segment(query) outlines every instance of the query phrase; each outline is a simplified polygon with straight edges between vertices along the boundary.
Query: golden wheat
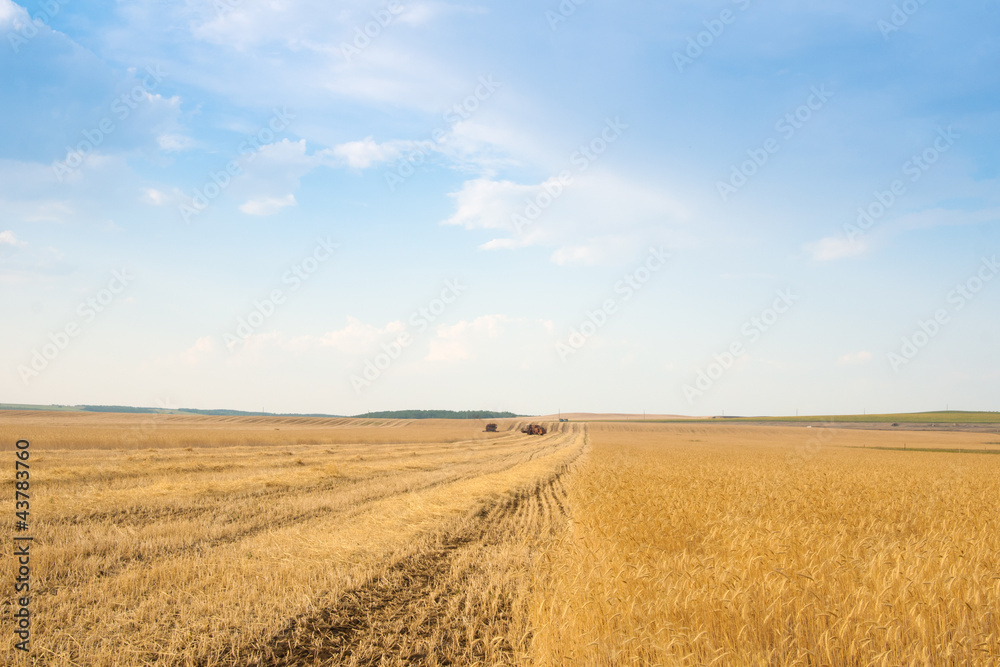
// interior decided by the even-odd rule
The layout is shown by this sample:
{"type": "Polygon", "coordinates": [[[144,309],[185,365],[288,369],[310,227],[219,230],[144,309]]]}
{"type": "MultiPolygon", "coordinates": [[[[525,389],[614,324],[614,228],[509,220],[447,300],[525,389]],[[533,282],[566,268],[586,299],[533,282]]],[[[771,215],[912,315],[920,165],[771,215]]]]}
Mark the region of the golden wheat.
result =
{"type": "Polygon", "coordinates": [[[572,527],[546,555],[537,578],[532,618],[534,662],[540,665],[946,665],[994,664],[1000,654],[1000,456],[863,449],[871,444],[984,449],[983,435],[828,431],[823,434],[800,428],[592,425],[593,450],[568,487],[572,527]]]}

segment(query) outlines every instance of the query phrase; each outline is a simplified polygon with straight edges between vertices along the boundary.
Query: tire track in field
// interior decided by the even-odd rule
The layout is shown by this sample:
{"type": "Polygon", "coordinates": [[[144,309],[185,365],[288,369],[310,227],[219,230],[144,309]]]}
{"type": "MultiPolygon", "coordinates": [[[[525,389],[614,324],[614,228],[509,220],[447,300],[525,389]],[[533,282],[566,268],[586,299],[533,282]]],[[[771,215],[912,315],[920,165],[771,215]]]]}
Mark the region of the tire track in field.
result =
{"type": "MultiPolygon", "coordinates": [[[[284,667],[321,664],[357,666],[417,664],[462,665],[485,661],[491,664],[514,664],[518,647],[512,646],[505,635],[516,615],[516,586],[500,586],[484,595],[480,579],[490,575],[482,570],[486,554],[522,543],[527,551],[561,529],[566,519],[566,494],[561,479],[578,456],[531,486],[481,508],[451,531],[430,542],[429,546],[392,564],[383,575],[343,595],[336,604],[311,615],[292,620],[272,638],[260,660],[225,663],[250,667],[284,667]]],[[[509,579],[526,573],[528,563],[508,563],[511,569],[525,571],[502,573],[509,579]]]]}

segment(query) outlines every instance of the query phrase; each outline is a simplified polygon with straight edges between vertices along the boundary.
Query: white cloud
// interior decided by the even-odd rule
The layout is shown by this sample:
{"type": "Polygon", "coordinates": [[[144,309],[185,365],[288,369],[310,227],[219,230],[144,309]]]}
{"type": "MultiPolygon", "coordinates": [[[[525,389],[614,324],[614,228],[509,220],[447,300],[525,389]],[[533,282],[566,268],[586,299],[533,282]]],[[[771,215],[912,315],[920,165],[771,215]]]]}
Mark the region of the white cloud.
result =
{"type": "Polygon", "coordinates": [[[419,25],[427,23],[436,16],[441,14],[449,8],[445,3],[433,2],[424,2],[422,3],[407,3],[404,11],[400,13],[397,20],[401,23],[405,23],[411,25],[419,25]]]}
{"type": "Polygon", "coordinates": [[[396,25],[421,26],[450,10],[460,10],[464,8],[441,2],[402,2],[400,11],[389,12],[387,3],[373,3],[356,0],[341,0],[334,8],[320,0],[300,0],[296,2],[268,2],[264,3],[214,2],[204,0],[200,2],[190,2],[193,37],[240,51],[277,43],[294,50],[310,49],[322,52],[328,44],[351,43],[355,36],[355,29],[363,30],[376,19],[381,24],[375,29],[369,28],[369,41],[374,42],[386,38],[396,25]]]}
{"type": "Polygon", "coordinates": [[[532,320],[525,318],[515,318],[502,314],[490,314],[448,325],[442,325],[435,328],[434,337],[428,341],[428,350],[423,361],[433,363],[466,361],[486,364],[492,367],[527,367],[551,356],[553,341],[557,328],[551,320],[532,320]]]}
{"type": "Polygon", "coordinates": [[[450,167],[460,170],[481,173],[493,173],[500,167],[513,165],[516,161],[501,156],[505,148],[510,148],[518,138],[498,130],[466,121],[456,123],[448,129],[437,128],[431,138],[422,140],[391,140],[379,143],[370,136],[362,140],[338,144],[331,151],[351,168],[362,169],[408,157],[412,154],[415,163],[428,160],[434,155],[441,155],[450,167]]]}
{"type": "Polygon", "coordinates": [[[817,261],[829,261],[862,255],[868,252],[870,247],[867,241],[863,239],[851,241],[845,237],[835,236],[824,238],[814,243],[806,243],[803,248],[810,253],[813,259],[817,261]]]}
{"type": "Polygon", "coordinates": [[[249,215],[266,216],[276,213],[283,208],[290,206],[295,206],[297,203],[293,194],[289,194],[284,197],[276,198],[267,198],[250,200],[239,206],[239,210],[249,215]]]}
{"type": "Polygon", "coordinates": [[[565,246],[558,249],[551,255],[551,260],[558,265],[596,265],[601,263],[604,258],[604,253],[601,247],[596,244],[591,245],[585,245],[565,246]]]}
{"type": "Polygon", "coordinates": [[[570,174],[570,179],[550,178],[539,184],[525,184],[482,178],[466,181],[461,190],[450,194],[455,202],[455,213],[442,224],[462,225],[467,229],[505,230],[509,236],[495,238],[479,246],[485,250],[511,249],[531,246],[555,247],[551,260],[558,264],[602,264],[628,261],[640,249],[653,242],[675,245],[685,241],[680,225],[690,217],[683,206],[657,188],[644,186],[609,171],[592,167],[585,174],[570,174]]]}
{"type": "Polygon", "coordinates": [[[136,80],[122,81],[122,86],[133,85],[133,90],[140,89],[141,97],[130,101],[128,105],[114,106],[115,112],[109,112],[100,120],[90,120],[87,130],[95,134],[100,123],[111,123],[112,131],[106,134],[96,149],[89,149],[87,144],[73,143],[57,162],[61,182],[75,182],[85,170],[99,170],[109,162],[124,155],[142,154],[173,153],[192,148],[196,143],[184,133],[185,129],[182,125],[181,97],[175,96],[168,97],[139,88],[138,81],[142,81],[142,73],[138,71],[136,80]]]}
{"type": "Polygon", "coordinates": [[[475,117],[456,122],[440,139],[438,150],[450,157],[458,168],[479,168],[483,174],[491,174],[500,168],[519,165],[522,160],[527,163],[548,163],[551,158],[537,136],[511,125],[499,114],[499,103],[488,100],[481,103],[486,109],[476,112],[475,117]]]}
{"type": "Polygon", "coordinates": [[[252,335],[246,339],[244,345],[234,348],[234,350],[252,350],[261,351],[271,348],[297,353],[312,354],[325,349],[349,356],[362,356],[370,353],[378,347],[379,343],[398,337],[407,327],[402,321],[391,321],[382,328],[365,323],[354,317],[347,315],[347,323],[343,328],[329,331],[319,334],[290,335],[284,332],[274,331],[252,335]]]}
{"type": "Polygon", "coordinates": [[[164,357],[158,358],[143,367],[163,368],[181,366],[185,366],[189,367],[196,366],[211,356],[217,349],[215,342],[211,336],[205,336],[197,339],[191,347],[185,349],[178,353],[164,357]]]}
{"type": "MultiPolygon", "coordinates": [[[[553,178],[539,185],[523,185],[508,181],[497,181],[487,178],[480,178],[464,182],[462,190],[449,194],[456,202],[456,212],[442,223],[449,225],[461,225],[468,229],[499,229],[516,232],[513,216],[517,214],[524,215],[525,199],[532,199],[542,192],[546,184],[558,185],[558,179],[553,178]]],[[[529,211],[529,216],[535,211],[529,211]]]]}
{"type": "Polygon", "coordinates": [[[872,359],[871,353],[865,350],[854,353],[843,354],[838,360],[838,365],[844,366],[847,365],[857,365],[866,363],[872,359]]]}
{"type": "Polygon", "coordinates": [[[437,328],[435,338],[430,341],[426,361],[450,361],[469,360],[475,358],[477,344],[485,339],[496,338],[501,335],[504,326],[514,320],[504,315],[485,315],[470,321],[461,321],[453,325],[444,325],[437,328]]]}
{"type": "Polygon", "coordinates": [[[949,226],[972,225],[997,222],[1000,218],[1000,208],[990,208],[975,210],[948,209],[937,207],[907,213],[880,223],[852,241],[845,236],[836,236],[826,237],[816,242],[804,244],[803,248],[817,261],[830,261],[864,255],[873,249],[872,238],[878,238],[883,244],[887,238],[913,231],[949,226]]]}
{"type": "MultiPolygon", "coordinates": [[[[312,359],[327,352],[339,355],[343,363],[355,363],[380,350],[382,345],[398,339],[400,335],[409,330],[413,340],[407,348],[410,363],[426,362],[435,363],[468,360],[480,360],[494,365],[520,362],[527,358],[545,357],[551,350],[551,340],[558,329],[551,320],[531,320],[499,314],[491,314],[450,324],[436,326],[432,331],[418,335],[401,320],[391,321],[381,326],[366,323],[349,315],[344,327],[319,334],[291,335],[287,332],[272,331],[253,334],[233,349],[243,356],[262,358],[278,351],[312,359]],[[413,348],[424,348],[426,352],[416,353],[413,348]]],[[[196,351],[187,350],[184,359],[196,351]]]]}
{"type": "Polygon", "coordinates": [[[364,169],[376,164],[393,161],[400,157],[405,149],[414,146],[413,142],[392,141],[379,144],[370,136],[363,140],[339,144],[333,148],[333,154],[343,159],[351,168],[364,169]]]}
{"type": "Polygon", "coordinates": [[[37,198],[47,194],[51,187],[59,184],[51,165],[32,162],[0,158],[0,196],[19,199],[33,197],[37,198]]]}
{"type": "Polygon", "coordinates": [[[65,260],[65,253],[56,248],[22,242],[13,235],[5,238],[15,243],[0,242],[0,254],[5,255],[4,259],[0,264],[0,283],[15,284],[46,282],[50,284],[72,274],[76,268],[65,260]],[[15,252],[7,250],[23,246],[23,250],[15,252]]]}
{"type": "Polygon", "coordinates": [[[167,194],[154,188],[144,188],[142,200],[146,203],[158,206],[162,206],[168,204],[169,199],[167,194]]]}
{"type": "Polygon", "coordinates": [[[245,157],[240,162],[243,173],[234,178],[226,193],[246,202],[238,208],[245,213],[253,215],[270,215],[287,206],[295,206],[297,202],[293,193],[299,188],[301,178],[317,167],[335,165],[339,161],[328,148],[308,154],[305,140],[293,141],[285,139],[262,146],[260,150],[245,157]]]}
{"type": "Polygon", "coordinates": [[[291,339],[282,345],[287,349],[296,350],[306,350],[320,348],[331,348],[342,353],[352,355],[361,355],[366,354],[375,348],[379,342],[396,337],[406,329],[403,321],[392,321],[382,328],[367,324],[352,316],[347,316],[347,324],[344,328],[327,332],[319,336],[302,336],[291,339]]]}
{"type": "MultiPolygon", "coordinates": [[[[373,12],[385,12],[385,3],[344,0],[333,5],[319,0],[242,3],[195,0],[166,8],[144,7],[145,21],[168,20],[179,23],[186,18],[193,38],[201,41],[213,54],[216,67],[204,69],[194,58],[183,64],[192,78],[197,78],[200,86],[253,105],[263,99],[304,109],[320,98],[348,98],[435,111],[453,99],[462,81],[450,73],[454,65],[443,59],[434,59],[418,41],[422,33],[450,6],[444,3],[402,3],[404,11],[379,27],[375,37],[365,36],[364,31],[373,21],[373,12]],[[355,40],[368,40],[358,53],[345,57],[343,44],[355,48],[355,40]]],[[[141,54],[143,44],[134,44],[132,50],[141,54]]]]}
{"type": "Polygon", "coordinates": [[[189,137],[177,134],[162,134],[157,138],[157,142],[160,149],[169,152],[176,152],[188,149],[194,146],[194,141],[189,137]]]}
{"type": "Polygon", "coordinates": [[[168,192],[163,191],[155,188],[150,188],[142,187],[140,201],[146,204],[156,206],[166,206],[175,205],[187,201],[186,195],[178,188],[174,187],[168,192]]]}
{"type": "Polygon", "coordinates": [[[18,240],[15,235],[13,231],[4,231],[0,233],[0,245],[23,246],[27,243],[18,240]]]}
{"type": "Polygon", "coordinates": [[[29,204],[29,205],[22,219],[26,222],[48,222],[65,223],[73,219],[74,209],[64,202],[58,201],[42,201],[29,204]]]}
{"type": "Polygon", "coordinates": [[[27,12],[23,8],[9,0],[0,0],[0,26],[6,26],[12,23],[17,19],[27,19],[27,12]]]}
{"type": "MultiPolygon", "coordinates": [[[[275,331],[263,333],[255,333],[251,335],[244,340],[243,351],[246,352],[259,353],[272,346],[278,344],[282,337],[282,333],[275,331]]],[[[229,358],[231,363],[233,358],[229,358]]],[[[239,348],[233,348],[234,350],[239,348]]]]}
{"type": "Polygon", "coordinates": [[[379,143],[369,136],[362,140],[337,144],[331,152],[351,168],[363,169],[402,159],[411,159],[414,164],[430,161],[434,156],[442,156],[441,162],[453,169],[485,175],[494,174],[501,168],[517,165],[517,161],[505,155],[511,151],[531,153],[536,147],[530,138],[501,125],[480,123],[469,120],[454,122],[458,117],[444,114],[450,125],[439,127],[428,133],[428,138],[420,140],[391,140],[379,143]]]}
{"type": "Polygon", "coordinates": [[[215,344],[212,336],[207,336],[197,339],[194,345],[181,353],[180,358],[184,363],[191,364],[197,363],[197,361],[205,355],[215,350],[215,344]]]}

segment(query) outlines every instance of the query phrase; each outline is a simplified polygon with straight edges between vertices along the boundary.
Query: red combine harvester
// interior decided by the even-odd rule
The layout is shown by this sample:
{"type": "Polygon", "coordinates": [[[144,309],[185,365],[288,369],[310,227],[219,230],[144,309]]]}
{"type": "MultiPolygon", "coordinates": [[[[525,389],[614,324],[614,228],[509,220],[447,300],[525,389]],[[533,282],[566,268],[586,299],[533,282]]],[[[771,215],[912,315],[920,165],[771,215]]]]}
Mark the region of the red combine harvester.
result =
{"type": "Polygon", "coordinates": [[[544,435],[548,432],[545,427],[538,424],[529,424],[521,429],[522,433],[530,435],[544,435]]]}

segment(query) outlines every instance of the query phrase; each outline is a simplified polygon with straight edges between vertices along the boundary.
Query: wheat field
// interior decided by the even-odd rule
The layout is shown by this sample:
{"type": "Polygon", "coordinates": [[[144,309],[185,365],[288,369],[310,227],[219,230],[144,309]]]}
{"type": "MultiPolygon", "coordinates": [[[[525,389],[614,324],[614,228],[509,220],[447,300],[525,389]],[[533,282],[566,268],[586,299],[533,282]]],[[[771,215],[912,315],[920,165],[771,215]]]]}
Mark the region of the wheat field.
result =
{"type": "MultiPolygon", "coordinates": [[[[15,439],[32,441],[32,652],[15,651],[8,625],[0,644],[13,665],[965,665],[1000,662],[1000,458],[996,435],[873,431],[726,424],[554,423],[545,437],[522,435],[519,420],[499,420],[499,433],[484,433],[482,422],[308,419],[8,412],[0,415],[1,454],[12,458],[15,439]]],[[[14,571],[8,557],[0,584],[0,604],[11,609],[14,571]]],[[[4,528],[12,534],[11,512],[4,512],[4,528]]]]}
{"type": "Polygon", "coordinates": [[[980,436],[961,433],[898,433],[734,426],[660,427],[591,425],[592,449],[567,487],[572,523],[564,537],[547,551],[537,577],[532,615],[534,661],[546,665],[990,665],[1000,659],[1000,456],[915,451],[904,447],[997,450],[980,436]]]}

